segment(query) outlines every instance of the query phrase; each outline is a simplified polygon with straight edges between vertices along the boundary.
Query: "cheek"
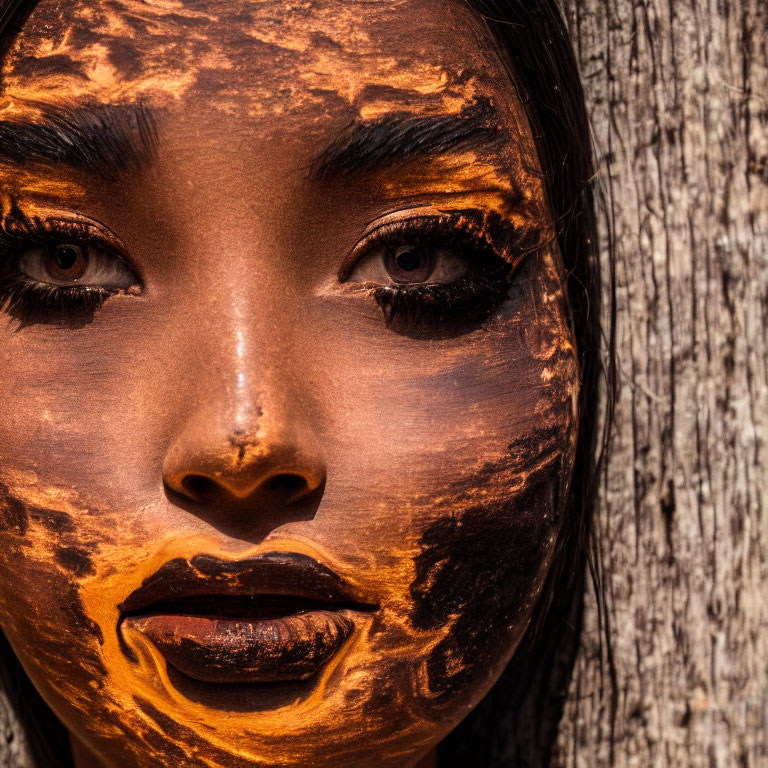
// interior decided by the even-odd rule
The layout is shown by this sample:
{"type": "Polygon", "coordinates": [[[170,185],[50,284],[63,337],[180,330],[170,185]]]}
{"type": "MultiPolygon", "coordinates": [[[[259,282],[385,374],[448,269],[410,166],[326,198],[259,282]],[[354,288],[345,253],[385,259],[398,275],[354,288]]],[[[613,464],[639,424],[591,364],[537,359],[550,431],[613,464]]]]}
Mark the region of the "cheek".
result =
{"type": "Polygon", "coordinates": [[[337,533],[350,529],[386,560],[388,551],[401,542],[417,553],[419,532],[435,521],[460,511],[462,499],[473,498],[473,503],[496,507],[522,489],[521,479],[559,462],[566,489],[573,457],[577,427],[578,366],[567,311],[553,257],[549,256],[521,268],[507,305],[488,327],[452,340],[418,342],[378,330],[375,344],[370,341],[372,324],[381,325],[381,316],[374,308],[367,323],[348,332],[343,344],[321,349],[328,370],[349,372],[334,387],[327,387],[315,412],[323,415],[323,440],[329,455],[327,499],[318,516],[337,533]],[[336,511],[343,506],[356,513],[344,515],[336,511]]]}
{"type": "Polygon", "coordinates": [[[103,680],[106,674],[100,651],[105,631],[87,615],[80,596],[80,583],[94,573],[92,541],[77,534],[71,510],[63,511],[58,498],[59,509],[48,508],[43,497],[30,483],[30,477],[19,476],[13,484],[0,483],[0,582],[4,586],[0,595],[0,624],[37,686],[46,697],[63,696],[76,708],[85,707],[93,691],[86,684],[93,680],[103,680]]]}
{"type": "Polygon", "coordinates": [[[316,533],[338,552],[350,552],[372,587],[386,591],[382,612],[370,635],[370,663],[385,659],[394,671],[381,677],[393,681],[408,679],[408,707],[426,719],[447,718],[484,694],[509,659],[525,631],[551,563],[563,519],[574,461],[577,432],[578,366],[566,307],[553,258],[522,271],[506,314],[490,328],[445,347],[439,355],[425,347],[421,356],[390,346],[387,362],[368,360],[379,375],[366,387],[364,373],[351,401],[372,404],[337,426],[355,460],[345,453],[335,483],[329,483],[331,505],[356,510],[356,514],[328,516],[316,533]],[[366,424],[365,443],[355,441],[360,424],[366,424]]]}
{"type": "Polygon", "coordinates": [[[409,589],[413,605],[410,618],[415,630],[428,632],[448,628],[423,663],[422,683],[431,708],[449,702],[457,691],[471,691],[492,681],[511,655],[525,629],[546,574],[561,521],[560,516],[566,470],[561,452],[555,447],[560,435],[551,433],[541,438],[549,444],[546,452],[520,471],[503,461],[489,465],[476,477],[473,489],[455,488],[435,511],[440,517],[427,525],[419,539],[419,551],[415,558],[415,577],[409,589]]]}

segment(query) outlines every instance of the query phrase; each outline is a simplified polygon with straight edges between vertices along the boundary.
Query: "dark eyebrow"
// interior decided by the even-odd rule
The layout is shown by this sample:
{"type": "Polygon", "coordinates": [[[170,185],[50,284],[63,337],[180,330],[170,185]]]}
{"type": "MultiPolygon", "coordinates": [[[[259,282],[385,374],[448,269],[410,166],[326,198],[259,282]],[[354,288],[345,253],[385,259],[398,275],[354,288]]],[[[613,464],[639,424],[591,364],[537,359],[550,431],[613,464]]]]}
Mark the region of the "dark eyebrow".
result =
{"type": "Polygon", "coordinates": [[[499,113],[488,98],[477,98],[455,115],[441,114],[415,117],[411,114],[392,113],[372,121],[353,122],[328,146],[310,164],[309,180],[322,181],[356,172],[380,170],[397,161],[483,147],[487,149],[503,139],[505,132],[499,113]]]}
{"type": "Polygon", "coordinates": [[[131,104],[103,105],[66,105],[32,104],[38,111],[38,116],[31,120],[13,119],[0,121],[0,162],[21,165],[40,164],[54,166],[66,166],[112,179],[120,173],[139,170],[155,155],[157,142],[156,125],[150,109],[140,102],[131,104]]]}

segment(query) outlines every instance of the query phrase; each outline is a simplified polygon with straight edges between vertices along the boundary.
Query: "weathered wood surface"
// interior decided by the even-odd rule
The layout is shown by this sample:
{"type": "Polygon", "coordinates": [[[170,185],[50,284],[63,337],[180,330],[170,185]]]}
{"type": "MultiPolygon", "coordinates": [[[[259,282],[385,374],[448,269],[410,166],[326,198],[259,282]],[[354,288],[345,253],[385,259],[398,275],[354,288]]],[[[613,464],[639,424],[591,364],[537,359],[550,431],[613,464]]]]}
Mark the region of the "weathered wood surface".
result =
{"type": "Polygon", "coordinates": [[[20,732],[8,702],[4,695],[0,692],[0,768],[28,768],[29,762],[23,736],[20,732]]]}
{"type": "Polygon", "coordinates": [[[595,133],[602,185],[611,195],[602,223],[613,222],[617,255],[617,343],[621,387],[615,435],[602,485],[602,507],[596,523],[597,571],[605,611],[599,617],[593,589],[588,592],[584,636],[560,732],[557,764],[574,768],[673,766],[719,768],[768,766],[768,319],[768,4],[763,0],[563,0],[580,59],[595,133]]]}

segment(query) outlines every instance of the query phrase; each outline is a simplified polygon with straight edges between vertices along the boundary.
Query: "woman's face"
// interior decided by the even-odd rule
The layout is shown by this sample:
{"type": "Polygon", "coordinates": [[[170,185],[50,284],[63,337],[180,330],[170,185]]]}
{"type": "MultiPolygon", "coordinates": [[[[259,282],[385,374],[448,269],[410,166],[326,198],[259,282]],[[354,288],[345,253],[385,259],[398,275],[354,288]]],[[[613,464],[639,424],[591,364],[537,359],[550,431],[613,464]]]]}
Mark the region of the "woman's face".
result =
{"type": "Polygon", "coordinates": [[[5,59],[0,107],[1,296],[5,314],[0,329],[0,623],[36,686],[76,738],[112,766],[411,766],[428,753],[486,693],[512,654],[528,623],[552,557],[574,459],[578,371],[563,274],[532,136],[520,99],[481,24],[459,3],[431,0],[279,2],[182,0],[41,0],[5,59]]]}

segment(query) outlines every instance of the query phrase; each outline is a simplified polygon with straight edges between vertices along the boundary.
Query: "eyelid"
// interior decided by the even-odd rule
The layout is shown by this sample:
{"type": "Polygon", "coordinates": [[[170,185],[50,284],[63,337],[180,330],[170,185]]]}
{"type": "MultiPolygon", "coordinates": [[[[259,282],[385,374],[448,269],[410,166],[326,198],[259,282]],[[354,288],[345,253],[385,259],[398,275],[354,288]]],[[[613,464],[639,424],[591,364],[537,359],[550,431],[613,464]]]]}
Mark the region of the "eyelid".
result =
{"type": "MultiPolygon", "coordinates": [[[[476,228],[477,232],[469,232],[467,227],[457,227],[458,230],[464,229],[469,234],[477,234],[479,241],[486,240],[488,247],[493,246],[482,234],[482,220],[487,214],[481,210],[448,210],[431,207],[421,207],[398,210],[375,220],[364,229],[357,242],[342,263],[338,272],[338,279],[339,283],[345,283],[354,269],[367,254],[376,242],[388,229],[405,223],[412,224],[417,227],[419,221],[448,223],[452,220],[457,220],[464,218],[476,228]]],[[[499,253],[500,258],[504,258],[503,254],[499,253]]]]}
{"type": "Polygon", "coordinates": [[[137,284],[142,291],[145,286],[140,271],[129,255],[121,240],[108,226],[91,218],[75,213],[38,213],[30,216],[17,209],[13,214],[5,218],[2,223],[2,235],[21,242],[26,239],[30,242],[43,242],[49,239],[64,242],[70,237],[75,240],[100,247],[114,254],[135,277],[137,284]]]}

